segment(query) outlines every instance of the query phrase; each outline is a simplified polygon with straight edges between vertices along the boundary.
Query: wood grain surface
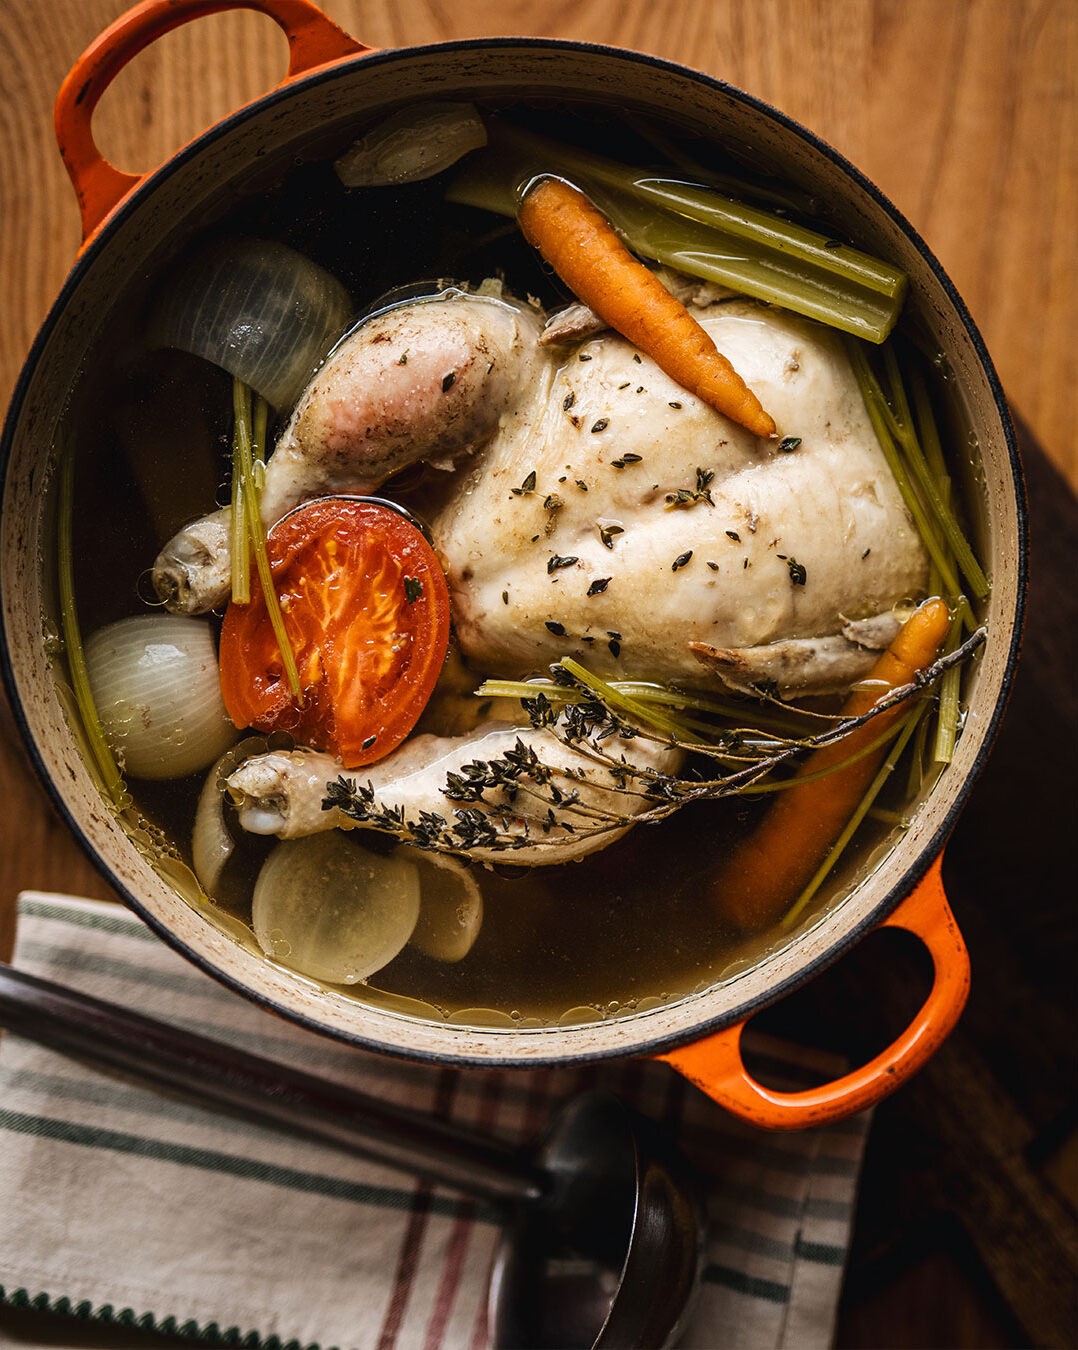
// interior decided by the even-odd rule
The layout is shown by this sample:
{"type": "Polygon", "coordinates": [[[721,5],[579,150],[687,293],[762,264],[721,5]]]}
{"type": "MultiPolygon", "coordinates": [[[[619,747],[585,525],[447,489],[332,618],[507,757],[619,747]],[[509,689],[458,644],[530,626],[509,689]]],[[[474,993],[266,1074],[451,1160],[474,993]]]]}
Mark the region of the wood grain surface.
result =
{"type": "MultiPolygon", "coordinates": [[[[325,10],[354,36],[374,46],[396,46],[491,34],[546,35],[610,43],[682,61],[739,85],[808,125],[875,180],[925,237],[965,296],[1013,401],[1058,472],[1056,494],[1078,485],[1078,441],[1069,428],[1078,376],[1078,0],[456,0],[326,0],[325,10]]],[[[0,22],[0,401],[6,402],[33,337],[80,243],[76,205],[52,139],[52,101],[61,80],[80,51],[127,6],[126,0],[3,0],[0,22]]],[[[243,13],[212,16],[171,34],[132,63],[103,100],[94,124],[101,147],[122,168],[148,169],[223,114],[272,86],[286,67],[284,39],[268,19],[243,13]]],[[[949,1247],[926,1253],[915,1315],[908,1287],[883,1278],[854,1307],[847,1300],[838,1332],[840,1345],[1020,1344],[1020,1335],[987,1284],[949,1247]]],[[[8,948],[12,904],[18,889],[36,886],[110,898],[110,890],[68,836],[32,775],[5,709],[0,749],[0,954],[8,948]]],[[[30,1332],[0,1318],[0,1340],[30,1332]]]]}

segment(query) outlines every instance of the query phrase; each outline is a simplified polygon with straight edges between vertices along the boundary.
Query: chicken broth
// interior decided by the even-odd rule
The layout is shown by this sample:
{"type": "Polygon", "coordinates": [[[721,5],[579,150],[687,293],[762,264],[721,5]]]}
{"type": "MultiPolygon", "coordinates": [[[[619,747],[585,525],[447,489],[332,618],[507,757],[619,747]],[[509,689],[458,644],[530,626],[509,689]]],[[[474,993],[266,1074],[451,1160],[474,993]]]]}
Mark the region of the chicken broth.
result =
{"type": "MultiPolygon", "coordinates": [[[[420,465],[391,471],[361,493],[400,503],[431,529],[434,548],[449,567],[455,632],[470,661],[453,660],[407,747],[426,735],[466,734],[490,712],[513,721],[520,736],[542,735],[543,723],[522,714],[519,694],[472,698],[486,677],[547,677],[550,664],[573,657],[595,678],[708,690],[707,662],[685,655],[684,630],[705,600],[751,570],[773,565],[782,579],[781,605],[799,604],[802,590],[826,585],[826,564],[787,553],[746,507],[735,515],[724,494],[741,445],[707,438],[710,414],[621,338],[584,333],[561,347],[548,372],[526,376],[544,384],[546,403],[531,419],[523,459],[504,440],[504,422],[474,436],[484,447],[474,460],[462,454],[452,474],[420,465]],[[670,428],[681,419],[703,428],[698,449],[666,452],[664,435],[650,441],[635,408],[658,397],[670,428]],[[632,569],[645,547],[659,557],[666,590],[643,593],[632,569]],[[501,561],[530,546],[541,565],[500,570],[501,561]],[[647,538],[629,522],[641,500],[650,513],[647,538]],[[571,582],[583,567],[588,590],[570,599],[571,582]],[[681,583],[694,584],[693,601],[675,603],[681,583]]],[[[482,921],[473,945],[458,959],[437,959],[411,940],[376,970],[346,983],[298,960],[293,940],[259,931],[257,884],[278,842],[243,828],[231,803],[219,808],[231,844],[209,891],[208,913],[253,949],[364,1001],[477,1025],[534,1025],[624,1016],[729,979],[797,932],[864,878],[902,826],[902,812],[932,784],[932,735],[926,715],[891,780],[822,886],[790,923],[769,922],[758,932],[723,915],[712,894],[718,862],[755,833],[775,793],[691,802],[570,863],[519,866],[523,855],[547,847],[538,830],[495,857],[481,846],[456,885],[480,893],[482,921]]],[[[162,543],[192,519],[228,502],[235,382],[207,360],[145,342],[161,292],[184,261],[172,258],[118,307],[109,350],[84,374],[71,412],[77,443],[73,552],[78,617],[84,634],[147,611],[149,565],[162,543]]],[[[425,277],[476,287],[492,276],[551,310],[566,302],[563,289],[511,223],[445,197],[448,172],[410,185],[345,189],[329,161],[299,164],[213,226],[186,257],[238,238],[277,239],[312,259],[346,287],[359,314],[425,277]]],[[[199,868],[190,843],[205,770],[160,781],[130,773],[133,813],[160,839],[165,869],[199,868]]],[[[889,556],[869,543],[857,550],[869,616],[930,587],[902,581],[922,569],[916,532],[890,482],[865,490],[874,511],[892,490],[902,528],[891,532],[889,556]]],[[[662,748],[662,721],[643,736],[602,740],[633,756],[636,789],[704,782],[716,759],[662,748]]],[[[647,164],[657,149],[622,126],[584,114],[557,120],[558,138],[647,164]]],[[[807,737],[832,724],[855,673],[809,693],[818,722],[773,731],[776,680],[767,672],[751,676],[767,698],[758,706],[763,735],[807,737]]],[[[380,877],[413,853],[388,832],[358,828],[346,836],[380,877]]],[[[371,321],[401,367],[420,362],[419,339],[402,329],[424,305],[371,321]]],[[[581,804],[547,828],[568,845],[607,808],[570,768],[581,804]]],[[[930,362],[916,363],[949,448],[958,443],[956,409],[930,362]]],[[[630,694],[680,728],[716,725],[709,710],[646,702],[647,689],[630,694]]],[[[781,439],[786,500],[806,502],[797,459],[801,437],[781,439]]],[[[804,322],[778,316],[776,332],[813,368],[804,322]]],[[[731,347],[758,315],[736,300],[725,312],[731,347]]],[[[712,680],[711,696],[734,702],[743,727],[756,727],[754,705],[712,680]]],[[[325,774],[362,784],[379,770],[376,760],[325,774]]],[[[362,803],[342,798],[340,824],[371,824],[362,803]]],[[[444,805],[442,829],[474,799],[466,794],[444,805]]],[[[268,444],[286,435],[286,407],[269,420],[268,444]]],[[[451,370],[441,384],[447,398],[467,377],[451,370]]],[[[279,732],[269,742],[287,756],[296,741],[279,732]]],[[[844,385],[842,417],[862,416],[844,385]]],[[[526,773],[511,791],[543,795],[526,773]]],[[[744,747],[734,742],[726,759],[736,767],[744,747]]],[[[504,830],[495,809],[482,829],[504,830]]],[[[839,352],[838,340],[824,335],[822,350],[839,352]]],[[[645,792],[652,815],[665,798],[645,792]]],[[[398,866],[392,884],[413,885],[398,866]]],[[[835,573],[849,571],[838,552],[835,573]]]]}

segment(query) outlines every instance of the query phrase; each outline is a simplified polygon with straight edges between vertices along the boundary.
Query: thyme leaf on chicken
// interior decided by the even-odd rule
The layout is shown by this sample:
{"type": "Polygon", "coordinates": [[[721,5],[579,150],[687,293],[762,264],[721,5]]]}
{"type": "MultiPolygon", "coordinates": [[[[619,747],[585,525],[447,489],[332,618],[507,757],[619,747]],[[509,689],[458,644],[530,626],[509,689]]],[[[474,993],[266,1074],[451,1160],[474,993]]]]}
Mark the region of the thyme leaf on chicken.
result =
{"type": "MultiPolygon", "coordinates": [[[[443,796],[456,805],[451,816],[425,811],[410,818],[402,807],[382,804],[373,786],[342,775],[327,785],[322,809],[337,810],[354,822],[427,850],[465,854],[477,848],[498,852],[542,845],[553,848],[583,837],[598,837],[636,824],[660,822],[689,803],[782,790],[792,781],[784,774],[808,752],[836,743],[898,704],[917,707],[946,672],[968,659],[986,638],[983,627],[923,671],[914,682],[895,689],[860,716],[834,719],[814,734],[791,735],[749,727],[714,727],[710,744],[693,735],[682,740],[677,727],[659,732],[654,722],[669,720],[651,710],[638,726],[632,718],[639,705],[568,657],[558,663],[540,689],[526,683],[520,701],[533,729],[542,730],[604,770],[604,792],[650,803],[632,814],[583,800],[578,784],[585,781],[585,771],[551,763],[521,737],[499,755],[474,760],[447,774],[443,796]],[[631,761],[611,747],[611,742],[640,738],[710,759],[713,773],[704,776],[698,759],[687,773],[669,772],[631,761]],[[547,808],[545,814],[526,816],[518,809],[521,794],[547,808]]],[[[836,772],[903,734],[908,715],[826,770],[836,772]]],[[[489,682],[478,692],[489,693],[489,687],[513,682],[489,682]]]]}

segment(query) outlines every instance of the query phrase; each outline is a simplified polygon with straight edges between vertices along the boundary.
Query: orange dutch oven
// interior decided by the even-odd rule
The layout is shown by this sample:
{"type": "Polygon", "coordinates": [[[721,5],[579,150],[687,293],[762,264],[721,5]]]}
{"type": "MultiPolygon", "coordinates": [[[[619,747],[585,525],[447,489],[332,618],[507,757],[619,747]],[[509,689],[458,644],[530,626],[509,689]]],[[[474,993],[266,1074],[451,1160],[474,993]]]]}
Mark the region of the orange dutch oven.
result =
{"type": "Polygon", "coordinates": [[[377,52],[352,39],[307,0],[147,0],[116,21],[78,60],[56,100],[56,132],[81,210],[85,243],[22,372],[3,434],[2,528],[4,669],[16,717],[48,789],[76,835],[118,891],[157,933],[217,979],[301,1025],[368,1049],[457,1066],[524,1068],[634,1055],[663,1059],[735,1115],[767,1128],[793,1129],[832,1121],[876,1103],[915,1072],[953,1027],[968,995],[969,959],[940,882],[942,849],[993,741],[1013,674],[1023,614],[1026,558],[1024,502],[1015,441],[999,382],[970,314],[925,243],[879,191],[831,148],[787,117],[731,86],[673,63],[603,46],[545,40],[487,39],[377,52]],[[988,640],[968,681],[968,711],[954,761],[913,813],[908,827],[876,869],[793,933],[789,941],[734,977],[663,1006],[592,1024],[527,1028],[461,1026],[411,1017],[299,981],[237,943],[177,892],[106,807],[83,762],[56,690],[43,637],[58,608],[48,558],[56,462],[42,448],[57,445],[73,377],[103,335],[130,278],[147,275],[162,249],[173,251],[258,175],[344,141],[350,128],[416,99],[495,99],[533,96],[633,108],[672,118],[823,197],[852,238],[904,268],[910,276],[910,300],[949,365],[984,470],[975,526],[994,582],[987,614],[988,640]],[[101,96],[124,65],[161,34],[203,15],[235,8],[257,10],[276,22],[289,40],[289,71],[279,87],[220,122],[152,173],[134,176],[112,167],[95,146],[91,117],[101,96]],[[935,968],[931,992],[907,1029],[870,1063],[824,1086],[798,1092],[773,1091],[753,1079],[741,1056],[742,1031],[753,1013],[808,980],[865,934],[880,926],[907,929],[926,945],[935,968]]]}

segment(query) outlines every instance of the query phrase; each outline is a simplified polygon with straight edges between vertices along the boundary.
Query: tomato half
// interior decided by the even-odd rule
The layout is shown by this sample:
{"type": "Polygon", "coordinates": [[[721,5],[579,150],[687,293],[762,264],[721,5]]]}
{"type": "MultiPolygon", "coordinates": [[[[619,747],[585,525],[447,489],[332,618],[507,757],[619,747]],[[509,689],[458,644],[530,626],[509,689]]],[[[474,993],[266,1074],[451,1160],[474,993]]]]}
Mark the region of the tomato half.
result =
{"type": "Polygon", "coordinates": [[[304,690],[302,707],[292,696],[256,572],[252,572],[250,604],[227,607],[220,643],[221,690],[226,708],[236,726],[291,733],[302,744],[334,752],[349,769],[383,758],[406,738],[424,709],[442,669],[448,647],[450,616],[448,585],[436,555],[421,531],[400,513],[372,502],[323,497],[291,513],[269,531],[267,545],[275,587],[304,690]]]}

